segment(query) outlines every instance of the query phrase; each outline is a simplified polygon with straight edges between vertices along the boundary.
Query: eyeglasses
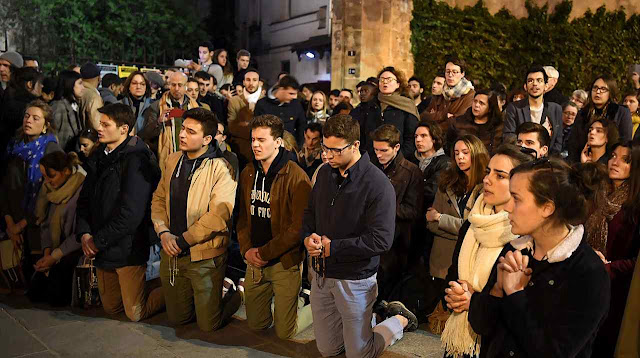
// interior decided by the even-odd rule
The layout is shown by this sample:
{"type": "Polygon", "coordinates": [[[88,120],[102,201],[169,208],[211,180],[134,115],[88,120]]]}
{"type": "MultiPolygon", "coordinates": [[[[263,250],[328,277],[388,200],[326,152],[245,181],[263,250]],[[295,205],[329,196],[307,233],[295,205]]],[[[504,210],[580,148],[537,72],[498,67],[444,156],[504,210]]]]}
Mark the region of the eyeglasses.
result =
{"type": "Polygon", "coordinates": [[[379,80],[382,83],[388,83],[397,82],[397,80],[396,78],[386,77],[380,77],[379,80]]]}
{"type": "Polygon", "coordinates": [[[607,87],[603,87],[593,86],[592,88],[592,92],[599,93],[605,93],[609,92],[609,89],[607,87]]]}
{"type": "Polygon", "coordinates": [[[576,117],[577,113],[572,112],[568,111],[564,111],[563,114],[568,117],[576,117]]]}
{"type": "Polygon", "coordinates": [[[146,83],[144,82],[131,82],[130,85],[133,86],[137,86],[146,87],[146,83]]]}
{"type": "Polygon", "coordinates": [[[327,147],[323,144],[321,145],[322,151],[326,153],[330,153],[334,156],[338,156],[341,155],[344,150],[352,146],[355,143],[351,143],[341,148],[331,148],[327,147]]]}
{"type": "Polygon", "coordinates": [[[445,73],[447,75],[453,75],[451,76],[459,75],[461,72],[457,70],[446,70],[445,73]]]}

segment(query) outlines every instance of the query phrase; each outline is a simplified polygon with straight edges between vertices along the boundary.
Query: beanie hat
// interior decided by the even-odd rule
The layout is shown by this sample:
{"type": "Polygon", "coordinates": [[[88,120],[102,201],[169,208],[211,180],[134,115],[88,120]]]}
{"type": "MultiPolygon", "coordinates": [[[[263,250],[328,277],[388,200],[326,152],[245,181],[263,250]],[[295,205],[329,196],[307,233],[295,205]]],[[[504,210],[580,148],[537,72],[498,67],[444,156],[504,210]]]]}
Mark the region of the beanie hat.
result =
{"type": "Polygon", "coordinates": [[[6,60],[7,61],[12,65],[18,68],[22,68],[24,64],[24,62],[22,56],[18,53],[13,51],[9,51],[0,55],[0,59],[6,60]]]}
{"type": "Polygon", "coordinates": [[[82,79],[92,79],[100,76],[100,71],[98,67],[94,64],[90,62],[88,62],[81,66],[80,72],[82,79]]]}

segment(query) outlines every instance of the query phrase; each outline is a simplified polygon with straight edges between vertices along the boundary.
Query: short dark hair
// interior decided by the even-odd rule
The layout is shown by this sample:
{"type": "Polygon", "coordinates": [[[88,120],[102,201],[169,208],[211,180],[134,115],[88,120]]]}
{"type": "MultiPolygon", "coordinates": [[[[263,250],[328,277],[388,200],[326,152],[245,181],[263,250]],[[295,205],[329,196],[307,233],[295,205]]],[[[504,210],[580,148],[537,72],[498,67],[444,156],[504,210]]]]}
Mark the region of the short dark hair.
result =
{"type": "Polygon", "coordinates": [[[337,114],[341,112],[340,111],[344,110],[348,110],[350,112],[352,111],[354,107],[351,104],[340,101],[335,107],[334,106],[333,113],[337,114]]]}
{"type": "Polygon", "coordinates": [[[271,135],[275,139],[283,137],[284,133],[284,125],[281,119],[275,115],[269,114],[257,116],[251,120],[249,124],[251,130],[261,127],[266,127],[270,128],[271,135]]]}
{"type": "Polygon", "coordinates": [[[320,133],[320,136],[322,136],[323,130],[322,124],[315,122],[309,123],[306,129],[312,132],[316,132],[320,133]]]}
{"type": "Polygon", "coordinates": [[[353,91],[351,89],[345,88],[343,88],[339,91],[341,92],[345,91],[350,93],[351,97],[353,97],[353,91]]]}
{"type": "Polygon", "coordinates": [[[423,127],[427,128],[432,139],[434,147],[436,151],[440,149],[444,146],[445,138],[444,133],[442,129],[435,121],[429,119],[427,120],[423,120],[419,122],[416,128],[423,127]]]}
{"type": "Polygon", "coordinates": [[[136,119],[133,112],[129,106],[121,103],[112,103],[104,106],[98,109],[98,112],[104,114],[114,121],[119,128],[124,125],[128,125],[130,131],[134,126],[136,119]]]}
{"type": "Polygon", "coordinates": [[[122,81],[120,77],[115,74],[111,73],[108,73],[103,76],[102,81],[102,86],[103,88],[107,88],[114,84],[118,85],[123,82],[122,81]]]}
{"type": "Polygon", "coordinates": [[[199,47],[206,47],[210,52],[214,50],[214,48],[213,44],[209,41],[202,41],[204,42],[200,42],[199,47]]]}
{"type": "Polygon", "coordinates": [[[187,84],[191,82],[195,83],[199,85],[199,83],[196,78],[192,77],[189,77],[187,80],[187,84]]]}
{"type": "Polygon", "coordinates": [[[542,66],[538,65],[534,65],[530,67],[529,68],[525,75],[524,81],[526,84],[529,73],[530,74],[533,73],[541,72],[543,74],[544,82],[547,83],[549,78],[546,72],[542,66]]]}
{"type": "Polygon", "coordinates": [[[56,93],[55,92],[57,85],[57,79],[53,77],[45,77],[43,81],[43,90],[42,88],[43,93],[47,93],[48,94],[52,92],[56,93]]]}
{"type": "Polygon", "coordinates": [[[335,137],[344,139],[350,143],[360,140],[360,127],[358,122],[349,115],[343,114],[337,114],[330,117],[326,122],[323,128],[323,138],[335,137]]]}
{"type": "Polygon", "coordinates": [[[292,88],[297,90],[300,86],[298,82],[293,76],[287,75],[286,75],[277,83],[276,87],[279,88],[292,88]]]}
{"type": "Polygon", "coordinates": [[[237,54],[236,59],[240,59],[239,58],[244,56],[251,57],[251,56],[250,52],[244,49],[242,49],[237,52],[237,54]]]}
{"type": "Polygon", "coordinates": [[[610,120],[605,117],[595,117],[589,121],[587,128],[587,134],[589,130],[593,124],[598,122],[602,125],[606,132],[607,138],[607,142],[606,146],[608,150],[618,143],[620,138],[618,128],[614,121],[610,120]]]}
{"type": "Polygon", "coordinates": [[[98,135],[96,130],[92,128],[87,127],[80,132],[79,137],[80,138],[85,138],[90,140],[94,143],[98,141],[98,135]]]}
{"type": "MultiPolygon", "coordinates": [[[[255,68],[251,67],[249,67],[244,71],[243,80],[247,73],[254,73],[258,74],[259,77],[260,75],[259,71],[255,68]]],[[[259,80],[261,80],[260,78],[259,80]]]]}
{"type": "Polygon", "coordinates": [[[184,112],[183,117],[185,119],[189,118],[197,121],[201,124],[203,131],[205,137],[211,135],[212,137],[216,135],[218,128],[218,120],[215,114],[209,110],[202,108],[194,108],[184,112]]]}
{"type": "Polygon", "coordinates": [[[363,86],[367,84],[369,84],[365,81],[361,81],[356,85],[356,89],[358,89],[363,86]]]}
{"type": "Polygon", "coordinates": [[[206,81],[209,81],[212,76],[208,72],[204,71],[199,71],[194,74],[194,78],[198,79],[202,79],[206,81]]]}
{"type": "Polygon", "coordinates": [[[412,76],[407,82],[415,81],[419,83],[419,86],[420,88],[424,88],[424,82],[422,80],[415,76],[412,76]]]}
{"type": "Polygon", "coordinates": [[[538,140],[541,146],[545,146],[549,147],[551,139],[548,131],[545,127],[540,124],[533,122],[524,122],[517,127],[516,132],[516,139],[520,134],[527,133],[537,133],[538,140]]]}
{"type": "MultiPolygon", "coordinates": [[[[232,89],[231,84],[227,83],[223,85],[222,85],[219,90],[221,91],[224,90],[231,91],[232,89]]],[[[214,83],[215,81],[215,77],[211,77],[214,78],[214,83]]]]}
{"type": "Polygon", "coordinates": [[[339,97],[340,91],[341,90],[336,89],[332,89],[334,90],[331,90],[329,94],[330,96],[333,95],[335,97],[339,97]]]}
{"type": "MultiPolygon", "coordinates": [[[[466,62],[462,59],[456,56],[450,56],[448,57],[447,57],[444,63],[444,67],[446,68],[446,63],[451,63],[455,65],[460,67],[461,74],[462,73],[466,73],[467,67],[467,66],[466,62]]],[[[442,72],[442,76],[440,77],[444,77],[444,71],[445,73],[444,69],[442,72]]]]}
{"type": "Polygon", "coordinates": [[[401,133],[394,125],[386,124],[379,127],[370,133],[370,137],[373,141],[386,142],[388,143],[390,147],[394,147],[395,145],[400,144],[401,133]]]}
{"type": "Polygon", "coordinates": [[[25,89],[27,88],[27,83],[32,82],[34,86],[37,83],[41,83],[44,79],[44,74],[40,72],[36,69],[32,67],[23,67],[15,69],[15,74],[12,70],[12,75],[10,81],[13,82],[16,88],[25,89]]]}

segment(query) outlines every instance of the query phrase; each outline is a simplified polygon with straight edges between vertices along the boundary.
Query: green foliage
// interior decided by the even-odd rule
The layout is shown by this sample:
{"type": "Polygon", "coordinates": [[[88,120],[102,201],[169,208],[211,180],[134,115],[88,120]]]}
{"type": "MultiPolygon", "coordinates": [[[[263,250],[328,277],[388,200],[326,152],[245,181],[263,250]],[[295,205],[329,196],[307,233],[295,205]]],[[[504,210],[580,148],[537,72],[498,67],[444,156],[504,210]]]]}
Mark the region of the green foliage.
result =
{"type": "Polygon", "coordinates": [[[18,50],[23,53],[39,56],[45,65],[45,69],[62,68],[84,59],[101,60],[118,60],[132,62],[153,62],[153,56],[169,48],[173,52],[193,52],[193,44],[206,38],[204,29],[191,6],[171,0],[9,0],[0,6],[0,29],[14,29],[18,35],[18,50]]]}
{"type": "Polygon", "coordinates": [[[525,4],[529,14],[528,18],[517,19],[504,8],[492,16],[481,0],[474,6],[461,9],[449,7],[445,2],[434,0],[414,0],[413,19],[411,23],[413,51],[416,75],[427,80],[444,71],[444,61],[448,55],[458,56],[466,61],[469,68],[466,75],[478,87],[489,87],[492,81],[502,82],[509,89],[521,88],[524,82],[523,75],[531,64],[552,65],[562,74],[557,87],[567,96],[575,89],[588,87],[595,76],[605,73],[612,75],[623,88],[628,84],[628,65],[640,62],[640,51],[638,47],[640,32],[640,16],[634,15],[627,19],[623,10],[607,11],[603,6],[594,13],[588,11],[584,16],[569,21],[572,5],[571,0],[565,0],[557,5],[553,13],[549,13],[547,5],[539,8],[529,0],[525,4]]]}

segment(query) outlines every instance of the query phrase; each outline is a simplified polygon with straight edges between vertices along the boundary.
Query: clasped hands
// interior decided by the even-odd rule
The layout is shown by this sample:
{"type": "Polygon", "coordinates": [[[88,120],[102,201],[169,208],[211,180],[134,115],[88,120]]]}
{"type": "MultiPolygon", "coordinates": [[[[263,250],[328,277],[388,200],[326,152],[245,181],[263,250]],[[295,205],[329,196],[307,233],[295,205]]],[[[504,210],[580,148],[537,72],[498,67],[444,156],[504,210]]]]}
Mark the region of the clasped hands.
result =
{"type": "Polygon", "coordinates": [[[529,260],[529,256],[522,254],[520,250],[506,252],[505,256],[499,258],[497,267],[498,269],[497,281],[491,291],[491,294],[498,297],[502,297],[504,294],[509,295],[523,290],[529,282],[532,274],[532,269],[528,267],[529,260]]]}
{"type": "Polygon", "coordinates": [[[323,252],[324,247],[324,253],[323,257],[325,258],[330,256],[330,246],[331,240],[326,236],[321,236],[315,233],[314,233],[304,238],[304,244],[306,249],[311,257],[316,257],[320,256],[323,252]]]}

